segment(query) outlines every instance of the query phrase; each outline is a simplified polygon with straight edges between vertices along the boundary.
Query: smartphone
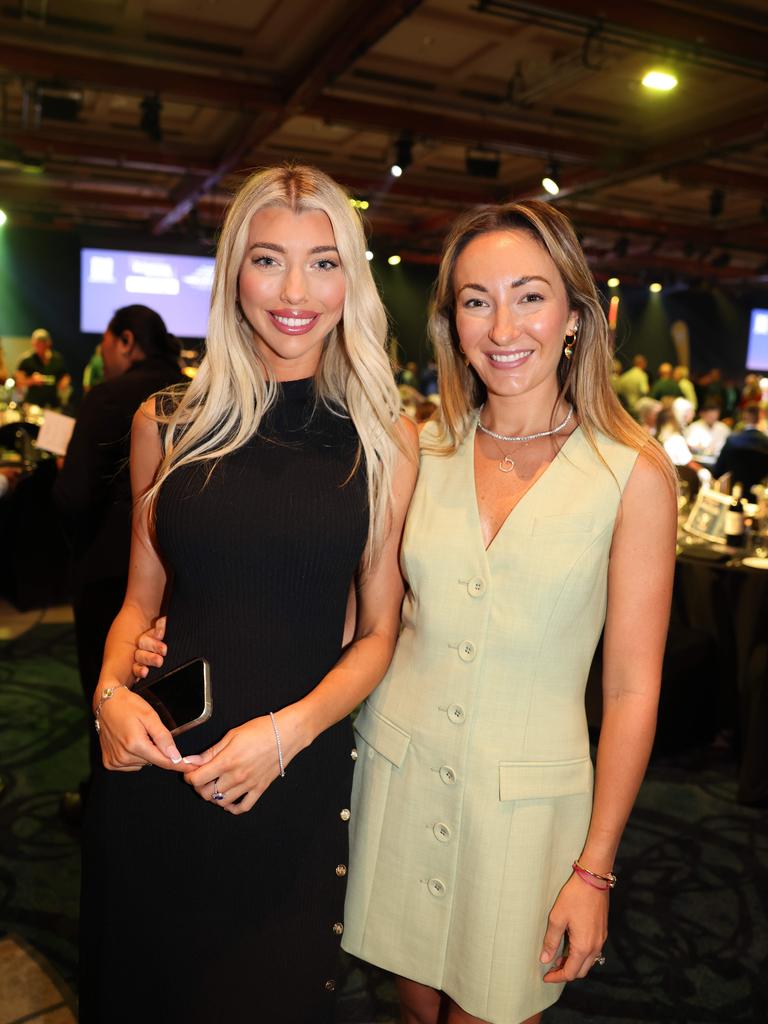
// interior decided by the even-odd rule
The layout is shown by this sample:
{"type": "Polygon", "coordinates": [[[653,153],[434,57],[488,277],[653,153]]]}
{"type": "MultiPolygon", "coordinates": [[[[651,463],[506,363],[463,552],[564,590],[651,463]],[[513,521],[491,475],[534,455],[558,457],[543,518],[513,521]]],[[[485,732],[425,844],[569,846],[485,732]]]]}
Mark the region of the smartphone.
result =
{"type": "Polygon", "coordinates": [[[135,685],[134,691],[151,705],[172,735],[181,734],[206,721],[212,716],[212,701],[210,667],[206,659],[198,658],[186,663],[156,679],[135,685]]]}

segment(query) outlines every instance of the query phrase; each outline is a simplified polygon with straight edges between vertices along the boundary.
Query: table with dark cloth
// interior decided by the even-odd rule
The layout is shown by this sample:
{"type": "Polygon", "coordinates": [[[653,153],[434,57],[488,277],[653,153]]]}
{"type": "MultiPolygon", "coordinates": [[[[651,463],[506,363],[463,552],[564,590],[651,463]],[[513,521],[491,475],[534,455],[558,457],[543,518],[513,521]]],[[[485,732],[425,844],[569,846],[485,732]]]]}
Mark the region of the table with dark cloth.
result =
{"type": "Polygon", "coordinates": [[[739,800],[748,803],[768,801],[768,570],[756,569],[738,564],[709,561],[683,551],[677,559],[669,644],[674,643],[677,629],[694,630],[715,654],[715,663],[709,667],[708,679],[702,680],[704,696],[716,700],[715,719],[722,725],[734,724],[740,749],[739,800]]]}

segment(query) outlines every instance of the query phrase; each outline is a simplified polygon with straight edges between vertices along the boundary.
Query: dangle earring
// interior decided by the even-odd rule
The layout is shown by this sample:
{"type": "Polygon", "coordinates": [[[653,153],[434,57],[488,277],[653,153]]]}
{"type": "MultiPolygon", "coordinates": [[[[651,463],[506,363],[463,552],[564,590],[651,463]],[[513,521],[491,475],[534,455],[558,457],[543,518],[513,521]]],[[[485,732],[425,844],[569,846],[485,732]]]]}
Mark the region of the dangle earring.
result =
{"type": "Polygon", "coordinates": [[[574,348],[576,342],[576,338],[578,327],[578,321],[574,326],[574,327],[571,335],[566,335],[566,340],[564,350],[564,355],[569,361],[572,357],[574,348]]]}

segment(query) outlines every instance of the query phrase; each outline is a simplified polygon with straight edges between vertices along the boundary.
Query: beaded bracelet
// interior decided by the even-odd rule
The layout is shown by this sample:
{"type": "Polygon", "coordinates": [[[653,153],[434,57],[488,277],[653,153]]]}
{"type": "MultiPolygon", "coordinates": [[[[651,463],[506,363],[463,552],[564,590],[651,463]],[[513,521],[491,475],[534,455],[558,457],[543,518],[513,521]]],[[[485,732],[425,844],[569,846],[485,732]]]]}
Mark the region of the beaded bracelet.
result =
{"type": "Polygon", "coordinates": [[[603,874],[596,873],[588,869],[575,860],[572,865],[573,872],[584,882],[601,891],[607,891],[615,887],[617,880],[616,875],[610,872],[603,874]],[[601,882],[605,884],[597,884],[601,882]]]}

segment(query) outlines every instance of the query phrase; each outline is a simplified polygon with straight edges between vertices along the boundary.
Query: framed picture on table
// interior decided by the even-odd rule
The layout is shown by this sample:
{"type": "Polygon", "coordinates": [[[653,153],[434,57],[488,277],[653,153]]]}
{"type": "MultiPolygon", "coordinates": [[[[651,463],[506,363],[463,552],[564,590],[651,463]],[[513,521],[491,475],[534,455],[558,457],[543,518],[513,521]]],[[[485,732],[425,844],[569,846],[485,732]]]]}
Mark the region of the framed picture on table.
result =
{"type": "Polygon", "coordinates": [[[711,489],[707,487],[702,487],[697,496],[683,528],[687,533],[716,544],[726,545],[725,516],[732,502],[732,496],[711,489]]]}

